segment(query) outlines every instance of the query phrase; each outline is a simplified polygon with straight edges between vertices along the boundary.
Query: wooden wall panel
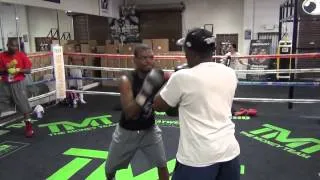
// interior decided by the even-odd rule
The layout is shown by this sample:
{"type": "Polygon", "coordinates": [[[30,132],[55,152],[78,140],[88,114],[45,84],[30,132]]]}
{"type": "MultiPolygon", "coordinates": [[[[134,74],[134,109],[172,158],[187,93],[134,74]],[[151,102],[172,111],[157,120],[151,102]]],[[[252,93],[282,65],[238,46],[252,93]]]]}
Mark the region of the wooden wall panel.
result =
{"type": "Polygon", "coordinates": [[[170,51],[174,51],[181,50],[181,48],[177,46],[176,47],[176,42],[182,35],[182,15],[180,11],[159,11],[155,12],[151,11],[146,11],[142,12],[139,12],[140,24],[140,34],[142,39],[169,39],[169,49],[170,51]]]}

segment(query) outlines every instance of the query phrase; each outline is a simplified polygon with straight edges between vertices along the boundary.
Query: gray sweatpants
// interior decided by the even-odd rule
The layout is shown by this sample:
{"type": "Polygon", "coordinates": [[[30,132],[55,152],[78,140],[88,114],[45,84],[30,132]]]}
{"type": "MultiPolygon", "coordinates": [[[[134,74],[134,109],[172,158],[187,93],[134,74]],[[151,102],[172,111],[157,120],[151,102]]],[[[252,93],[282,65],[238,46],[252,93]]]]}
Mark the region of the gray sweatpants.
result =
{"type": "Polygon", "coordinates": [[[16,106],[18,112],[23,113],[21,114],[31,113],[32,110],[29,103],[26,88],[25,82],[23,81],[20,81],[11,83],[0,82],[0,113],[12,107],[16,106]]]}
{"type": "Polygon", "coordinates": [[[141,150],[147,158],[152,165],[156,167],[166,167],[166,156],[161,133],[162,133],[161,129],[156,125],[148,130],[138,131],[133,131],[127,130],[123,128],[118,124],[113,134],[111,143],[109,147],[109,152],[108,157],[106,163],[106,174],[113,174],[118,170],[127,168],[131,160],[137,151],[137,150],[141,150]]]}
{"type": "MultiPolygon", "coordinates": [[[[80,80],[73,79],[71,80],[69,80],[69,87],[74,87],[78,89],[79,90],[81,90],[83,87],[83,80],[79,79],[80,80]]],[[[70,76],[76,78],[80,78],[84,77],[82,75],[82,70],[80,69],[73,68],[71,69],[70,70],[70,76]]]]}

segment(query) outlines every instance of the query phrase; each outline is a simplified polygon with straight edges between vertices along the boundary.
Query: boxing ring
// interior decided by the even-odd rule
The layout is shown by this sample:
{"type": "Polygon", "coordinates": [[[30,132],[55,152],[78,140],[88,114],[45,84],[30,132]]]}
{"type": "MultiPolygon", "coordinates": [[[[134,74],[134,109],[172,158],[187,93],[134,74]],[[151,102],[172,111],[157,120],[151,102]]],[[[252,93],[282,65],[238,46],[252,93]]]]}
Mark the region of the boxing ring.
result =
{"type": "MultiPolygon", "coordinates": [[[[37,81],[33,81],[28,85],[51,85],[47,92],[31,96],[29,99],[31,106],[44,105],[46,110],[43,119],[38,119],[33,114],[33,122],[36,134],[35,138],[27,140],[20,137],[21,123],[11,122],[1,127],[0,132],[0,146],[6,143],[19,147],[18,150],[3,156],[0,150],[0,168],[9,170],[0,174],[0,179],[19,179],[23,178],[32,179],[104,179],[103,165],[114,128],[120,117],[120,112],[115,107],[120,103],[117,85],[120,76],[133,70],[133,66],[129,62],[133,60],[133,55],[77,53],[63,53],[64,57],[71,56],[79,56],[87,58],[99,57],[103,61],[114,60],[111,66],[105,63],[105,67],[83,66],[65,64],[61,67],[57,67],[55,52],[28,56],[32,59],[41,56],[45,56],[51,59],[52,64],[44,67],[39,67],[32,70],[32,74],[44,72],[51,75],[37,81]],[[77,108],[71,108],[60,104],[67,92],[84,93],[88,104],[81,105],[77,108]],[[102,77],[86,76],[79,78],[68,76],[66,71],[73,68],[89,71],[102,71],[102,77]],[[84,80],[86,89],[76,90],[68,88],[68,80],[84,80]],[[57,77],[57,68],[63,69],[65,76],[57,77]],[[27,163],[33,168],[27,169],[23,168],[23,163],[27,163]],[[121,67],[121,61],[127,61],[127,67],[121,67]],[[1,130],[10,131],[5,134],[1,135],[1,130]],[[52,103],[50,107],[43,104],[52,103]]],[[[236,136],[239,141],[241,149],[240,161],[241,165],[241,180],[257,179],[261,180],[276,179],[287,179],[294,180],[319,178],[320,168],[320,104],[320,82],[316,79],[312,81],[258,81],[240,80],[234,101],[236,109],[245,108],[256,108],[258,112],[256,117],[245,116],[231,117],[236,125],[236,136]],[[289,89],[295,87],[295,93],[293,98],[288,95],[289,89]],[[294,104],[292,109],[288,108],[289,103],[294,104]]],[[[156,123],[161,127],[167,154],[169,172],[173,171],[179,135],[179,123],[177,117],[169,117],[164,113],[156,111],[156,123]]],[[[131,163],[130,167],[117,174],[117,179],[136,179],[141,180],[156,179],[156,170],[148,165],[142,154],[138,153],[131,163]]],[[[288,73],[295,75],[305,73],[320,73],[320,68],[309,69],[302,69],[236,70],[237,74],[254,75],[288,73]]],[[[320,59],[320,53],[311,53],[307,54],[269,55],[232,57],[247,59],[254,57],[258,59],[279,58],[320,59]]],[[[157,66],[164,65],[160,63],[169,60],[173,61],[172,66],[165,67],[163,71],[174,72],[173,67],[186,62],[185,56],[177,55],[156,55],[155,59],[157,66]]],[[[226,57],[224,56],[213,56],[215,61],[226,57]]],[[[59,62],[63,62],[63,58],[59,62]]]]}
{"type": "MultiPolygon", "coordinates": [[[[290,87],[320,87],[320,81],[308,82],[272,82],[268,81],[266,82],[248,81],[239,81],[238,86],[270,86],[281,87],[285,86],[290,87]]],[[[310,68],[306,69],[286,69],[254,70],[235,70],[237,74],[249,74],[253,75],[270,74],[274,74],[287,73],[291,74],[310,73],[320,73],[320,68],[310,68]]],[[[319,103],[320,99],[285,99],[263,98],[247,98],[235,97],[233,101],[246,102],[262,102],[267,103],[267,102],[290,103],[319,103]]],[[[246,59],[255,58],[259,59],[286,58],[297,58],[301,59],[306,58],[313,59],[320,58],[320,53],[307,53],[305,54],[277,55],[254,55],[233,57],[231,58],[246,59]]],[[[65,68],[70,69],[74,68],[78,69],[87,70],[93,70],[111,72],[125,72],[132,71],[134,68],[123,68],[103,67],[83,66],[69,65],[65,65],[65,68]]],[[[121,58],[128,58],[132,59],[134,57],[131,55],[99,54],[83,53],[64,53],[64,55],[75,56],[79,56],[110,58],[115,58],[121,61],[121,58]]],[[[87,91],[73,90],[67,89],[66,92],[71,92],[87,94],[96,95],[94,94],[104,95],[119,96],[120,94],[116,92],[107,92],[87,91]]],[[[98,81],[116,81],[120,78],[108,78],[86,77],[80,78],[70,77],[67,79],[75,79],[87,81],[89,80],[98,81]]],[[[170,56],[165,55],[161,56],[155,56],[155,60],[163,60],[174,59],[178,61],[185,62],[186,61],[184,56],[170,56]]],[[[55,94],[55,90],[41,96],[31,98],[30,101],[34,101],[55,94]]],[[[32,70],[32,73],[35,73],[47,70],[51,70],[53,69],[52,65],[47,67],[45,67],[32,70]]],[[[54,81],[54,78],[50,79],[32,83],[35,84],[44,83],[54,81]]],[[[213,59],[221,59],[226,58],[226,56],[213,56],[213,59]]],[[[173,72],[173,69],[164,69],[164,71],[169,72],[173,72]]]]}

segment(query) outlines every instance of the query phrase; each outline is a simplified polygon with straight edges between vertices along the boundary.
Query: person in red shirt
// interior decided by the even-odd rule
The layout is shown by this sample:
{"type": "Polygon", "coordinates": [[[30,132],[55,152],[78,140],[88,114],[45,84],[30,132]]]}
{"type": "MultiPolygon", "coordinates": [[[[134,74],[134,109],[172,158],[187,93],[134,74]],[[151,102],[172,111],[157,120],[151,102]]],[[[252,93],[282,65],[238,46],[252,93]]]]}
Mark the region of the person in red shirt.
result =
{"type": "MultiPolygon", "coordinates": [[[[22,113],[24,116],[24,120],[26,125],[25,128],[25,133],[26,137],[32,137],[34,133],[30,120],[30,114],[32,111],[28,99],[25,83],[24,84],[25,74],[31,73],[32,64],[28,57],[22,52],[18,51],[19,43],[13,39],[9,39],[7,45],[8,50],[0,54],[0,75],[3,86],[4,92],[1,99],[0,106],[3,108],[12,102],[16,107],[18,112],[22,113]]],[[[1,107],[0,110],[1,113],[1,107]]]]}

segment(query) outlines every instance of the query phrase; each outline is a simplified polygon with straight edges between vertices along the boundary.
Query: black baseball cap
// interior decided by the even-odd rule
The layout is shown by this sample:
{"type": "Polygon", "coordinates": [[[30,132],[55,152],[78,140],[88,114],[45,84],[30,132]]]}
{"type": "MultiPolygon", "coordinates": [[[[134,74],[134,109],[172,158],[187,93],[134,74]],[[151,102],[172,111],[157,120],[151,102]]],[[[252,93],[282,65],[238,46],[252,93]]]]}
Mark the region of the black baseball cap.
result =
{"type": "Polygon", "coordinates": [[[183,46],[184,48],[188,48],[194,51],[199,52],[207,52],[214,51],[215,47],[215,38],[211,32],[202,28],[197,28],[190,30],[186,36],[186,37],[179,39],[176,44],[179,46],[183,46]]]}

